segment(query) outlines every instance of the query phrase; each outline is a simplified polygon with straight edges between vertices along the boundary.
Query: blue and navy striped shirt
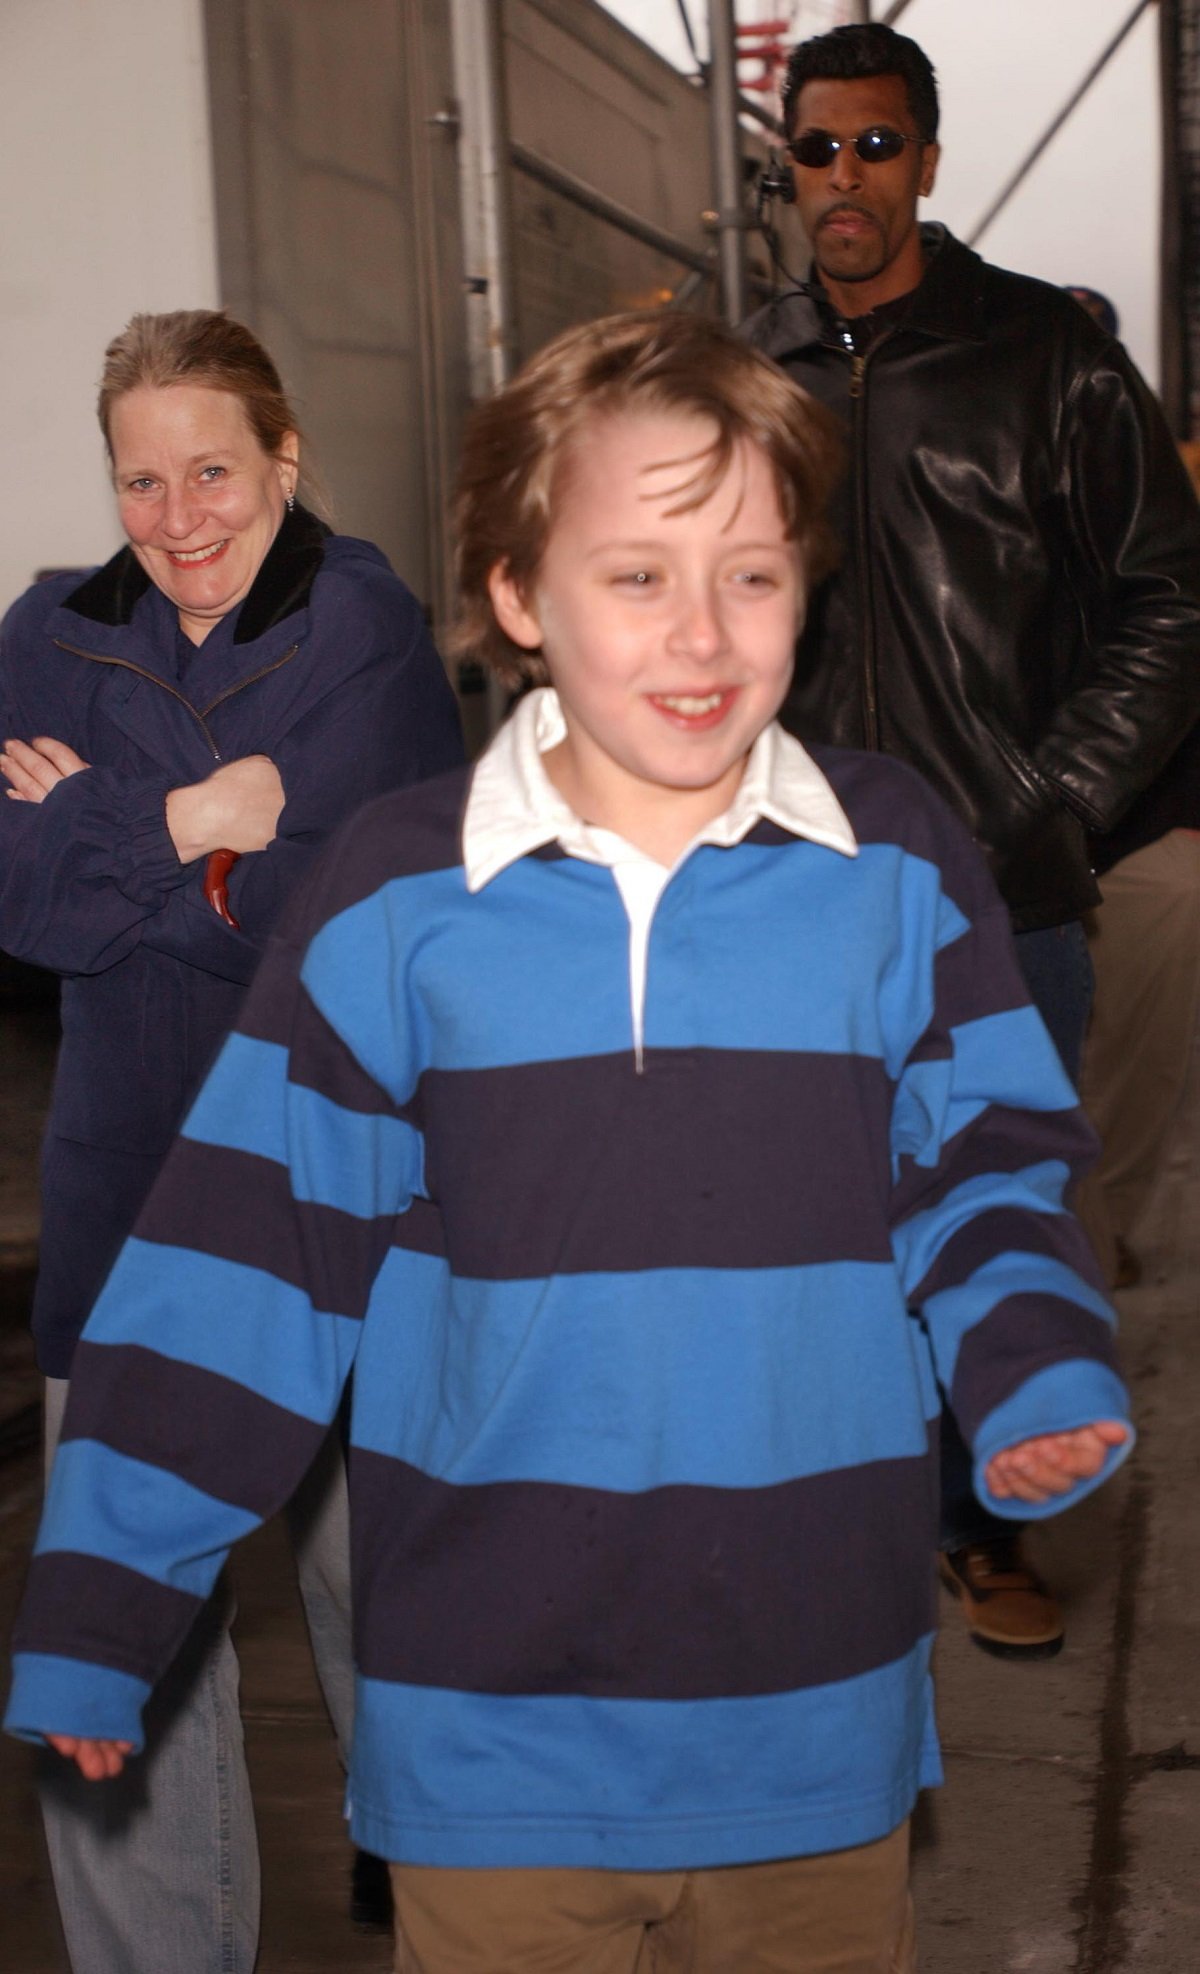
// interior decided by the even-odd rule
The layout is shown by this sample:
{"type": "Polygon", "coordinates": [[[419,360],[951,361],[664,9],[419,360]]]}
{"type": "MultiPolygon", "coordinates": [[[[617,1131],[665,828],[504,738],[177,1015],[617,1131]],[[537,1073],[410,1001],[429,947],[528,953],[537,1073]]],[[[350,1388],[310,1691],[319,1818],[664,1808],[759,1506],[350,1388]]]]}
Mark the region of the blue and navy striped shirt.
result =
{"type": "Polygon", "coordinates": [[[230,1544],[284,1502],[322,1439],[353,1369],[351,1456],[358,1712],[349,1796],[355,1839],[386,1857],[431,1865],[685,1869],[843,1848],[883,1836],[939,1772],[929,1686],[940,1381],[982,1466],[1003,1445],[1125,1413],[1108,1304],[1062,1190],[1092,1138],[1016,968],[1005,912],[961,827],[910,770],[879,756],[814,752],[858,844],[854,856],[762,816],[735,844],[699,843],[673,871],[655,907],[646,956],[640,1056],[631,1040],[629,923],[612,870],[547,841],[516,855],[470,892],[462,858],[465,773],[383,798],[347,826],[287,918],[85,1333],[18,1635],[10,1728],[138,1740],[145,1697],[187,1632],[230,1544]]]}

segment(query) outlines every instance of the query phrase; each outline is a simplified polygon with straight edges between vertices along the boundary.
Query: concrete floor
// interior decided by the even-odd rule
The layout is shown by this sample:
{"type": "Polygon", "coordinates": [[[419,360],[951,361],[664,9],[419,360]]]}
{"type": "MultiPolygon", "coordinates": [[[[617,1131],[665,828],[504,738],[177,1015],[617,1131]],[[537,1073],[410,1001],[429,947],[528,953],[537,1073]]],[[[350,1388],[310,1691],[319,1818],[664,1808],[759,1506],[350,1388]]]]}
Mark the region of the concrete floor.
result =
{"type": "MultiPolygon", "coordinates": [[[[1200,1353],[1193,1330],[1200,1287],[1200,1068],[1194,1069],[1161,1185],[1139,1242],[1148,1263],[1144,1285],[1120,1298],[1126,1367],[1134,1387],[1140,1439],[1134,1458],[1104,1494],[1038,1532],[1031,1545],[1067,1608],[1068,1644],[1058,1659],[1023,1666],[992,1660],[968,1644],[955,1606],[946,1599],[937,1666],[947,1785],[918,1809],[914,1869],[923,1974],[1196,1974],[1200,1967],[1200,1559],[1200,1353]]],[[[349,1853],[340,1826],[340,1778],[312,1674],[284,1541],[270,1528],[244,1547],[237,1568],[247,1733],[264,1856],[264,1939],[258,1974],[330,1974],[390,1967],[387,1940],[355,1931],[345,1913],[349,1853]]],[[[31,1154],[47,1083],[51,1044],[45,1015],[0,1009],[0,1632],[6,1639],[36,1516],[40,1482],[27,1434],[37,1385],[22,1326],[36,1218],[31,1154]]],[[[9,1741],[0,1746],[0,1969],[5,1974],[58,1974],[64,1967],[32,1793],[32,1752],[9,1741]]]]}

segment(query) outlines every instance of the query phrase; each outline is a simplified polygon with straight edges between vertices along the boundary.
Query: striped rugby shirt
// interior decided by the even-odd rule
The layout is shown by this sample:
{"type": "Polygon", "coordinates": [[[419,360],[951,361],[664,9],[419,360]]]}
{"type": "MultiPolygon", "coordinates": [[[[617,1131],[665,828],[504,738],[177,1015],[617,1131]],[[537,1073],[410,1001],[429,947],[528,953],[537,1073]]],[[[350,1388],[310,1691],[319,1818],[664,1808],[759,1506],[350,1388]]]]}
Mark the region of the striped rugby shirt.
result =
{"type": "Polygon", "coordinates": [[[560,729],[552,693],[527,699],[477,768],[378,800],[344,829],[287,918],[85,1332],[16,1642],[9,1728],[140,1740],[140,1709],[210,1589],[228,1546],[283,1503],[322,1439],[353,1369],[351,1457],[358,1717],[348,1801],[355,1840],[386,1857],[433,1865],[682,1869],[844,1848],[885,1835],[940,1773],[929,1686],[937,1522],[937,1371],[981,1466],[1006,1443],[1125,1413],[1107,1301],[1062,1189],[1093,1141],[1014,962],[1006,914],[962,828],[910,770],[884,757],[803,748],[775,727],[759,738],[734,807],[682,856],[647,909],[626,908],[610,844],[563,808],[538,759],[560,729]]]}

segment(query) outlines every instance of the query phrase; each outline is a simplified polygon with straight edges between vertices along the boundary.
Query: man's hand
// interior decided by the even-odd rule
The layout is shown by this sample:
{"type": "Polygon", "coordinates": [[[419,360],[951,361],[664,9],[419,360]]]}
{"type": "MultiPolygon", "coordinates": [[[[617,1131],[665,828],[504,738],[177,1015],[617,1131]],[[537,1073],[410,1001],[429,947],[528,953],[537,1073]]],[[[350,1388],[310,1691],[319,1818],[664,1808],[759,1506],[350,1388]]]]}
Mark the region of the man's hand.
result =
{"type": "Polygon", "coordinates": [[[1126,1442],[1129,1428],[1117,1421],[1102,1421],[1065,1433],[1032,1438],[1001,1451],[988,1462],[984,1476],[988,1489],[999,1499],[1016,1498],[1036,1505],[1068,1491],[1079,1480],[1092,1478],[1100,1471],[1109,1450],[1126,1442]]]}
{"type": "Polygon", "coordinates": [[[126,1757],[132,1750],[132,1742],[56,1735],[46,1735],[49,1745],[65,1758],[74,1760],[85,1778],[92,1781],[98,1781],[114,1777],[122,1771],[126,1757]]]}
{"type": "Polygon", "coordinates": [[[38,804],[64,779],[88,768],[89,764],[66,744],[46,736],[39,736],[28,744],[16,738],[7,738],[0,753],[0,772],[10,785],[5,791],[8,799],[38,804]]]}
{"type": "Polygon", "coordinates": [[[181,863],[189,863],[220,848],[243,854],[263,850],[273,841],[285,798],[282,782],[274,763],[265,755],[251,755],[225,765],[201,782],[171,790],[166,799],[166,823],[181,863]]]}

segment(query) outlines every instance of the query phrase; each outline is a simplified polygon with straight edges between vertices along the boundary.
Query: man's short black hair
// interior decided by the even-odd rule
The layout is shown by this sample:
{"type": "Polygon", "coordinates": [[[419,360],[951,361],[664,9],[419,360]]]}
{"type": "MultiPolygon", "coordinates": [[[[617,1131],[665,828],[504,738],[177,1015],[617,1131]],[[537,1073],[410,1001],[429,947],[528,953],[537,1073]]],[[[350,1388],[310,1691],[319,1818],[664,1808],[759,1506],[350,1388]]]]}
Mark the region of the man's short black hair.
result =
{"type": "Polygon", "coordinates": [[[894,75],[902,78],[917,133],[926,143],[936,140],[939,112],[934,69],[918,43],[880,23],[843,26],[798,44],[788,62],[782,94],[782,112],[785,129],[791,136],[797,99],[804,84],[813,80],[855,80],[894,75]]]}

